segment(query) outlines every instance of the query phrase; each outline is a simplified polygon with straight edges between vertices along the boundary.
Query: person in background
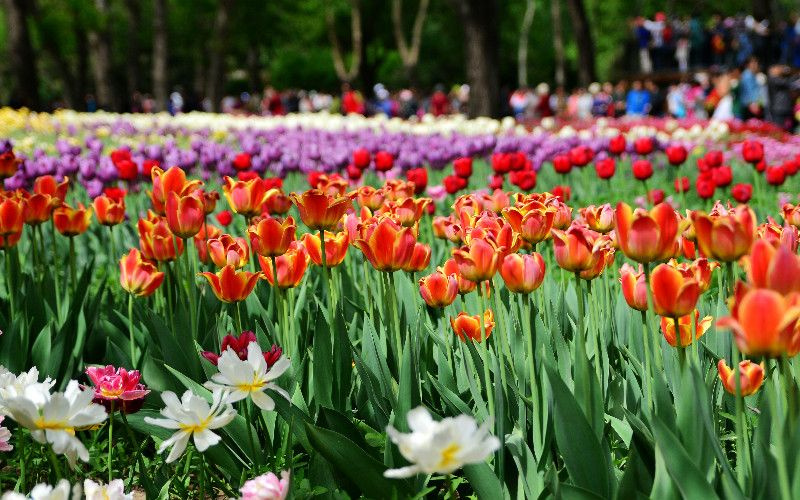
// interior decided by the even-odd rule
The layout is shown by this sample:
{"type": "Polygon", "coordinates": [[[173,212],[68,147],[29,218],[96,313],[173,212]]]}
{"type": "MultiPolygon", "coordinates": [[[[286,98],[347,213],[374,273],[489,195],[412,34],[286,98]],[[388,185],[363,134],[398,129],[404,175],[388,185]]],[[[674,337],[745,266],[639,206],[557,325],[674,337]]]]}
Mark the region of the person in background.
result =
{"type": "Polygon", "coordinates": [[[674,118],[681,119],[686,118],[686,109],[684,97],[684,93],[687,85],[683,83],[679,85],[671,85],[668,90],[666,98],[668,114],[674,118]]]}
{"type": "Polygon", "coordinates": [[[588,92],[583,92],[578,96],[577,111],[577,117],[582,120],[587,120],[591,118],[594,99],[594,95],[600,90],[600,85],[595,82],[588,87],[588,92]]]}
{"type": "Polygon", "coordinates": [[[434,92],[430,99],[430,113],[436,117],[448,114],[450,109],[450,102],[448,97],[444,90],[443,85],[437,84],[434,92]]]}
{"type": "Polygon", "coordinates": [[[538,100],[534,110],[534,116],[541,119],[541,118],[552,117],[554,114],[554,109],[557,109],[557,97],[553,94],[551,96],[549,84],[542,82],[536,88],[536,93],[538,100]],[[555,104],[552,102],[555,100],[555,104]]]}
{"type": "Polygon", "coordinates": [[[747,61],[744,71],[742,72],[738,87],[739,91],[739,98],[742,109],[742,117],[746,120],[752,118],[763,118],[763,113],[761,97],[762,93],[761,89],[756,78],[759,71],[759,61],[754,57],[750,57],[747,61]]]}
{"type": "Polygon", "coordinates": [[[596,84],[599,90],[593,94],[594,95],[591,112],[592,112],[592,116],[598,117],[609,116],[613,116],[613,99],[612,97],[613,87],[610,82],[605,82],[602,87],[598,84],[596,84]]]}
{"type": "Polygon", "coordinates": [[[690,67],[697,67],[701,65],[705,65],[706,57],[705,58],[706,42],[706,33],[702,23],[697,14],[692,14],[689,20],[690,63],[690,67]]]}
{"type": "Polygon", "coordinates": [[[734,119],[734,100],[731,91],[731,79],[728,73],[723,73],[716,78],[715,83],[714,90],[717,97],[717,101],[712,114],[711,119],[715,120],[728,121],[734,119]]]}
{"type": "Polygon", "coordinates": [[[662,12],[657,12],[652,20],[644,20],[644,26],[650,32],[651,45],[650,56],[652,60],[652,68],[657,71],[664,68],[664,38],[666,15],[662,12]]]}
{"type": "Polygon", "coordinates": [[[650,105],[648,114],[659,117],[664,116],[666,109],[666,96],[662,89],[657,86],[651,79],[645,80],[645,91],[649,94],[650,100],[650,105]]]}
{"type": "Polygon", "coordinates": [[[365,109],[363,100],[359,94],[354,90],[352,88],[349,83],[342,83],[342,110],[343,114],[364,114],[365,109]]]}
{"type": "Polygon", "coordinates": [[[525,88],[519,88],[514,91],[509,98],[509,105],[515,118],[520,122],[524,119],[526,110],[529,104],[527,89],[525,88]]]}
{"type": "Polygon", "coordinates": [[[775,65],[769,68],[767,84],[769,104],[769,115],[773,123],[788,131],[792,130],[794,125],[792,120],[793,110],[793,102],[792,95],[793,87],[796,88],[796,82],[792,81],[790,68],[784,65],[775,65]]]}
{"type": "Polygon", "coordinates": [[[626,101],[628,89],[627,81],[621,80],[614,86],[614,90],[612,95],[613,101],[613,117],[619,117],[626,115],[626,101]]]}
{"type": "Polygon", "coordinates": [[[675,22],[675,36],[676,40],[675,47],[675,58],[678,64],[678,68],[681,73],[685,73],[688,72],[690,55],[690,20],[685,17],[675,22]]]}
{"type": "Polygon", "coordinates": [[[626,114],[629,116],[643,116],[649,113],[650,107],[650,94],[644,89],[640,80],[635,80],[632,85],[631,90],[627,92],[626,103],[626,114]]]}
{"type": "Polygon", "coordinates": [[[641,72],[647,74],[652,72],[652,62],[650,56],[651,33],[645,26],[645,20],[641,16],[634,19],[634,31],[637,42],[639,57],[639,67],[641,72]]]}

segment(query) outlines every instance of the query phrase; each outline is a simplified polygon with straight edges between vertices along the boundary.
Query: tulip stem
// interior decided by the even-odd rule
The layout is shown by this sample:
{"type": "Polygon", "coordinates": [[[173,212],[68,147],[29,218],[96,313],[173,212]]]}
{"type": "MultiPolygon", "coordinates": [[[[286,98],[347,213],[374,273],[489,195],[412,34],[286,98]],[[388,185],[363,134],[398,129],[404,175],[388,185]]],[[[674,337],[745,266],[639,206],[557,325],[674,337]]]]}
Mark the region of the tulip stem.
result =
{"type": "Polygon", "coordinates": [[[44,444],[43,447],[47,449],[47,455],[52,467],[53,471],[55,474],[57,481],[63,478],[61,467],[55,454],[51,446],[44,444]]]}
{"type": "Polygon", "coordinates": [[[110,224],[109,228],[111,253],[111,257],[109,260],[109,277],[112,277],[114,274],[115,260],[117,257],[116,244],[114,232],[114,226],[110,224]]]}
{"type": "Polygon", "coordinates": [[[112,455],[113,451],[113,418],[114,414],[112,405],[112,410],[109,415],[108,440],[108,456],[107,460],[108,468],[108,479],[109,485],[113,479],[112,455]]]}
{"type": "Polygon", "coordinates": [[[184,252],[186,268],[187,298],[189,305],[191,335],[193,340],[197,338],[197,321],[195,309],[196,308],[195,299],[195,285],[194,280],[195,274],[192,269],[193,263],[189,254],[190,252],[190,242],[189,238],[184,238],[184,252]]]}
{"type": "Polygon", "coordinates": [[[332,300],[332,295],[330,281],[329,270],[327,266],[327,260],[325,240],[324,229],[319,229],[320,239],[320,251],[321,255],[322,269],[325,292],[327,299],[327,305],[329,316],[329,321],[332,326],[333,323],[333,311],[331,310],[332,300]]]}
{"type": "Polygon", "coordinates": [[[254,439],[251,425],[250,406],[250,399],[242,400],[242,411],[247,431],[249,441],[253,455],[254,465],[256,465],[256,470],[257,474],[261,465],[259,452],[254,439]]]}
{"type": "Polygon", "coordinates": [[[738,482],[743,489],[745,488],[746,474],[746,466],[747,462],[746,455],[747,452],[744,441],[744,435],[746,431],[744,413],[744,399],[742,394],[741,377],[741,373],[739,365],[740,358],[740,354],[736,345],[732,345],[732,362],[734,371],[735,385],[735,404],[736,418],[735,422],[736,430],[736,451],[737,458],[736,469],[738,482]]]}
{"type": "Polygon", "coordinates": [[[135,354],[135,344],[133,322],[133,294],[129,293],[128,298],[128,325],[130,346],[131,364],[134,369],[136,367],[135,354]]]}
{"type": "Polygon", "coordinates": [[[235,325],[239,334],[243,331],[241,314],[240,305],[240,300],[235,303],[234,311],[234,315],[235,325]]]}
{"type": "Polygon", "coordinates": [[[456,498],[456,494],[455,487],[452,474],[447,474],[446,479],[447,486],[449,498],[450,500],[454,500],[456,498]]]}
{"type": "Polygon", "coordinates": [[[200,499],[206,499],[206,492],[205,469],[205,464],[204,457],[203,453],[199,453],[200,465],[199,469],[200,485],[200,499]]]}
{"type": "Polygon", "coordinates": [[[52,218],[51,219],[52,252],[53,254],[53,272],[56,303],[56,316],[59,315],[61,301],[60,282],[58,268],[56,265],[57,259],[57,245],[55,224],[52,218]]]}
{"type": "Polygon", "coordinates": [[[523,325],[527,349],[527,356],[529,364],[529,372],[530,394],[532,406],[535,409],[535,400],[537,396],[536,383],[536,368],[534,354],[534,347],[536,336],[536,321],[535,310],[532,311],[530,293],[522,294],[523,302],[523,325]]]}
{"type": "Polygon", "coordinates": [[[387,305],[389,309],[391,322],[396,345],[398,366],[398,375],[399,377],[402,361],[402,340],[397,301],[397,297],[395,287],[394,272],[389,272],[387,275],[387,305]]]}
{"type": "Polygon", "coordinates": [[[140,471],[141,476],[145,485],[149,488],[151,485],[150,479],[147,474],[147,469],[144,463],[138,441],[135,436],[128,422],[125,411],[121,409],[119,413],[130,440],[136,450],[136,456],[140,471]]]}
{"type": "Polygon", "coordinates": [[[73,294],[76,292],[77,283],[76,272],[76,258],[74,242],[74,236],[69,236],[69,262],[70,268],[71,290],[73,294]]]}
{"type": "MultiPolygon", "coordinates": [[[[280,294],[281,292],[278,283],[278,276],[276,258],[273,254],[270,257],[273,279],[272,288],[274,299],[273,301],[275,310],[275,316],[276,322],[281,333],[279,335],[283,337],[281,340],[285,347],[287,347],[285,327],[282,323],[282,303],[280,294]]],[[[276,341],[278,337],[276,334],[276,341]]]]}
{"type": "Polygon", "coordinates": [[[726,277],[726,286],[725,288],[727,297],[731,297],[733,295],[735,278],[734,275],[733,263],[734,262],[730,261],[725,263],[726,277]]]}
{"type": "Polygon", "coordinates": [[[5,267],[6,275],[6,288],[8,293],[9,303],[10,308],[9,311],[9,318],[13,318],[16,311],[14,293],[14,289],[11,265],[10,260],[10,254],[9,256],[10,249],[7,248],[3,250],[5,267]]]}
{"type": "Polygon", "coordinates": [[[647,323],[647,311],[640,311],[641,315],[642,333],[642,340],[645,357],[645,369],[642,375],[642,380],[645,390],[645,396],[646,404],[650,410],[653,406],[652,389],[651,385],[652,381],[651,377],[652,369],[649,335],[647,323]]]}

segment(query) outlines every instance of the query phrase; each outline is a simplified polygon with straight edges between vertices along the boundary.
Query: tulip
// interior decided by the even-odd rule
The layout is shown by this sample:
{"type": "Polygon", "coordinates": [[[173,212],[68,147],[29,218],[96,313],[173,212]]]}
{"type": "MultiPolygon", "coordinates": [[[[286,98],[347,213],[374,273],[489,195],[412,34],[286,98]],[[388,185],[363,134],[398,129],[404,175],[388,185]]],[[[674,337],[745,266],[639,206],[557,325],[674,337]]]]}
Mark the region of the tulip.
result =
{"type": "Polygon", "coordinates": [[[643,159],[640,159],[633,162],[632,169],[633,174],[636,179],[641,181],[645,181],[650,178],[653,174],[653,168],[651,162],[643,159]]]}
{"type": "Polygon", "coordinates": [[[570,156],[565,154],[561,154],[555,156],[552,161],[555,172],[563,175],[567,174],[571,171],[572,167],[570,156]]]}
{"type": "Polygon", "coordinates": [[[406,198],[396,201],[386,201],[381,209],[380,213],[388,213],[393,215],[397,222],[406,227],[412,227],[419,221],[424,214],[426,207],[433,201],[429,198],[406,198]]]}
{"type": "Polygon", "coordinates": [[[696,309],[694,312],[695,332],[694,337],[691,332],[692,322],[691,314],[680,317],[678,320],[680,335],[680,339],[676,339],[675,324],[675,320],[672,318],[662,317],[660,322],[663,335],[669,345],[675,347],[686,347],[692,343],[695,339],[699,339],[710,327],[713,321],[712,316],[707,316],[699,320],[699,313],[696,309]]]}
{"type": "Polygon", "coordinates": [[[616,207],[616,232],[620,247],[626,256],[640,263],[647,263],[668,258],[673,255],[678,232],[679,222],[678,216],[672,207],[665,203],[658,204],[649,211],[638,209],[634,212],[629,205],[621,202],[616,207]]]}
{"type": "MultiPolygon", "coordinates": [[[[184,245],[182,240],[175,237],[170,230],[165,218],[151,215],[149,219],[140,219],[138,223],[138,229],[140,241],[140,246],[142,253],[146,259],[153,260],[160,262],[166,262],[174,260],[183,253],[184,245]]],[[[202,246],[206,247],[204,241],[202,246]]]]}
{"type": "Polygon", "coordinates": [[[353,205],[350,196],[332,196],[316,189],[311,189],[300,194],[292,193],[290,197],[292,201],[297,207],[302,221],[312,230],[324,230],[329,231],[335,229],[348,209],[353,205]]]}
{"type": "MultiPolygon", "coordinates": [[[[749,360],[744,360],[739,362],[739,394],[744,397],[751,395],[758,391],[764,381],[765,371],[764,363],[756,364],[749,360]]],[[[726,391],[733,395],[737,395],[736,380],[736,375],[733,368],[728,367],[724,359],[720,359],[717,366],[721,382],[726,391]]]]}
{"type": "Polygon", "coordinates": [[[105,195],[101,195],[93,200],[92,206],[100,224],[107,226],[113,226],[119,224],[125,220],[125,204],[124,200],[116,201],[105,195]]]}
{"type": "Polygon", "coordinates": [[[394,161],[393,156],[389,153],[385,151],[378,151],[374,156],[374,161],[375,169],[380,172],[385,172],[389,170],[393,167],[394,161]]]}
{"type": "MultiPolygon", "coordinates": [[[[346,255],[349,243],[348,236],[345,231],[334,233],[325,231],[325,267],[329,268],[337,266],[342,263],[346,255]]],[[[305,233],[301,240],[307,251],[311,260],[315,265],[320,266],[324,265],[321,253],[321,243],[319,235],[315,233],[305,233]]]]}
{"type": "Polygon", "coordinates": [[[458,285],[458,293],[462,296],[475,290],[477,286],[476,282],[467,279],[462,276],[459,271],[459,266],[454,258],[450,258],[445,263],[442,269],[445,274],[449,276],[451,275],[456,277],[458,285]]]}
{"type": "Polygon", "coordinates": [[[453,303],[459,291],[458,277],[453,274],[447,275],[443,269],[440,268],[431,274],[420,279],[419,284],[420,294],[427,305],[434,308],[443,308],[453,303]]]}
{"type": "Polygon", "coordinates": [[[406,176],[409,182],[414,183],[414,194],[418,195],[425,191],[428,183],[428,170],[424,167],[419,167],[421,168],[410,169],[406,172],[406,176]]]}
{"type": "Polygon", "coordinates": [[[757,240],[752,247],[747,271],[748,281],[753,287],[771,289],[783,295],[788,295],[794,292],[800,292],[800,257],[785,246],[781,245],[776,248],[765,240],[757,240]]]}
{"type": "Polygon", "coordinates": [[[266,203],[267,197],[277,190],[269,189],[262,179],[255,178],[248,181],[234,180],[227,175],[224,180],[223,191],[227,201],[232,211],[242,215],[248,219],[261,214],[262,210],[262,206],[266,203]]]}
{"type": "Polygon", "coordinates": [[[495,189],[491,194],[485,193],[481,193],[479,197],[483,210],[491,211],[495,213],[501,213],[502,210],[510,206],[511,201],[508,193],[500,189],[495,189]]]}
{"type": "Polygon", "coordinates": [[[675,179],[674,184],[675,191],[679,193],[685,193],[689,191],[690,187],[690,181],[689,177],[683,176],[675,179]]]}
{"type": "Polygon", "coordinates": [[[0,179],[5,179],[14,176],[22,163],[21,159],[17,158],[12,150],[8,150],[0,154],[0,179]]]}
{"type": "Polygon", "coordinates": [[[534,246],[548,237],[554,221],[556,213],[556,209],[552,207],[548,207],[537,201],[532,201],[525,204],[521,207],[510,207],[502,210],[503,215],[520,238],[534,246]]]}
{"type": "Polygon", "coordinates": [[[180,196],[184,196],[189,194],[199,188],[202,182],[198,180],[187,181],[185,172],[180,167],[172,167],[165,171],[158,167],[154,167],[151,172],[151,177],[153,185],[153,189],[150,195],[154,210],[158,213],[163,215],[166,201],[170,192],[173,192],[180,196]]]}
{"type": "Polygon", "coordinates": [[[453,161],[453,168],[454,172],[458,177],[467,178],[471,177],[473,170],[473,161],[471,157],[461,157],[453,161]]]}
{"type": "Polygon", "coordinates": [[[745,183],[739,183],[734,185],[731,189],[731,194],[734,200],[740,203],[745,204],[751,199],[753,191],[752,185],[745,183]]]}
{"type": "MultiPolygon", "coordinates": [[[[299,285],[305,273],[310,259],[309,254],[302,242],[296,240],[291,242],[289,246],[285,252],[275,258],[275,266],[277,269],[277,286],[282,289],[293,288],[299,285]]],[[[263,273],[268,282],[274,287],[276,284],[273,273],[272,261],[259,255],[258,259],[263,273]]]]}
{"type": "Polygon", "coordinates": [[[787,224],[791,224],[792,226],[800,228],[800,204],[794,205],[787,203],[782,206],[781,212],[783,219],[787,224]]]}
{"type": "Polygon", "coordinates": [[[646,277],[640,263],[638,273],[630,264],[624,263],[620,269],[620,281],[624,299],[631,308],[641,311],[646,311],[648,307],[647,286],[646,277]]]}
{"type": "Polygon", "coordinates": [[[47,221],[52,217],[53,210],[61,205],[61,201],[57,198],[42,194],[34,194],[25,200],[25,223],[32,226],[35,226],[47,221]]]}
{"type": "Polygon", "coordinates": [[[725,262],[732,262],[737,260],[748,252],[755,238],[756,218],[752,210],[747,205],[740,205],[735,209],[717,216],[710,216],[700,212],[692,213],[692,219],[697,239],[697,243],[703,255],[725,262]]]}
{"type": "Polygon", "coordinates": [[[279,256],[286,252],[290,245],[296,238],[296,227],[294,219],[291,216],[282,221],[269,216],[266,216],[256,221],[248,229],[248,233],[253,252],[264,257],[268,257],[279,256]]]}
{"type": "Polygon", "coordinates": [[[686,148],[681,145],[675,145],[675,144],[667,147],[665,150],[669,163],[674,166],[679,166],[685,162],[687,157],[687,152],[686,148]]]}
{"type": "Polygon", "coordinates": [[[200,230],[205,222],[205,214],[202,200],[194,195],[180,196],[174,192],[167,193],[166,210],[166,219],[170,229],[176,236],[185,239],[195,236],[200,230]]]}
{"type": "Polygon", "coordinates": [[[774,165],[772,166],[768,166],[765,171],[765,176],[767,183],[773,186],[781,186],[785,182],[786,178],[786,168],[782,165],[774,165]]]}
{"type": "Polygon", "coordinates": [[[206,278],[211,286],[212,290],[219,300],[227,303],[244,301],[253,290],[261,274],[244,271],[237,272],[234,266],[230,265],[225,265],[218,273],[204,272],[198,274],[206,278]]]}
{"type": "Polygon", "coordinates": [[[365,257],[376,270],[387,272],[392,272],[400,270],[409,265],[415,251],[416,239],[411,228],[401,226],[391,218],[383,217],[377,222],[361,227],[361,237],[354,241],[354,245],[362,251],[365,257]]]}
{"type": "Polygon", "coordinates": [[[63,178],[62,182],[58,183],[55,178],[55,177],[48,175],[37,177],[34,181],[34,193],[39,194],[48,195],[63,202],[65,201],[66,196],[69,185],[69,179],[66,177],[63,178]]]}
{"type": "MultiPolygon", "coordinates": [[[[248,360],[249,345],[252,343],[258,344],[256,335],[251,331],[242,331],[239,336],[228,334],[223,337],[219,351],[220,353],[224,353],[229,350],[233,351],[240,360],[248,360]]],[[[274,344],[269,351],[262,351],[262,355],[266,363],[268,368],[274,365],[280,359],[283,352],[281,348],[274,344]]],[[[201,356],[210,362],[215,366],[218,366],[220,355],[209,351],[201,351],[201,356]]]]}
{"type": "Polygon", "coordinates": [[[224,234],[217,238],[209,239],[207,243],[208,254],[215,265],[220,268],[230,265],[237,269],[244,267],[247,263],[249,259],[249,250],[246,242],[242,237],[235,238],[228,234],[224,234]]]}
{"type": "Polygon", "coordinates": [[[553,207],[555,210],[552,227],[558,229],[565,229],[570,226],[572,219],[572,208],[567,205],[564,201],[564,194],[566,194],[566,199],[569,199],[569,187],[566,188],[566,193],[562,190],[562,186],[556,186],[553,191],[553,198],[547,201],[547,206],[553,207]]]}
{"type": "Polygon", "coordinates": [[[634,148],[635,152],[639,155],[648,155],[653,151],[654,147],[654,141],[652,137],[638,137],[634,142],[634,148]]]}
{"type": "Polygon", "coordinates": [[[467,179],[458,176],[452,175],[447,175],[442,181],[444,186],[447,193],[452,194],[456,193],[461,190],[467,187],[468,183],[467,179]]]}
{"type": "Polygon", "coordinates": [[[450,318],[451,326],[454,332],[463,343],[470,339],[476,342],[481,342],[489,337],[494,327],[494,317],[491,309],[487,309],[483,316],[483,322],[485,333],[482,333],[480,315],[469,315],[465,312],[460,312],[456,318],[450,318]]]}
{"type": "Polygon", "coordinates": [[[614,227],[615,213],[610,204],[604,204],[598,206],[592,205],[580,209],[579,212],[590,229],[599,233],[605,234],[611,231],[614,227]]]}
{"type": "Polygon", "coordinates": [[[235,170],[240,171],[247,170],[252,166],[251,160],[251,156],[247,153],[243,152],[236,155],[233,159],[232,164],[235,170]]]}
{"type": "Polygon", "coordinates": [[[459,274],[466,279],[478,283],[491,279],[495,274],[499,266],[502,255],[502,251],[490,238],[472,238],[468,244],[458,249],[453,249],[452,254],[458,266],[459,274]]]}
{"type": "Polygon", "coordinates": [[[16,233],[12,233],[4,236],[0,236],[0,249],[5,250],[16,246],[19,242],[23,233],[21,231],[16,233]]]}
{"type": "Polygon", "coordinates": [[[85,208],[83,204],[78,204],[78,208],[73,208],[66,204],[63,204],[53,212],[53,220],[56,228],[62,235],[69,236],[74,236],[85,233],[88,228],[92,218],[92,208],[85,208]]]}
{"type": "Polygon", "coordinates": [[[376,189],[371,186],[361,186],[356,192],[358,202],[360,206],[369,208],[372,212],[378,210],[384,204],[385,196],[383,189],[376,189]]]}
{"type": "Polygon", "coordinates": [[[620,134],[609,140],[608,147],[608,151],[613,155],[618,156],[625,152],[626,148],[626,140],[624,135],[620,134]]]}
{"type": "Polygon", "coordinates": [[[667,264],[679,271],[685,278],[692,278],[697,281],[701,294],[710,288],[713,271],[720,266],[718,262],[710,262],[705,258],[700,258],[688,263],[678,263],[675,259],[671,259],[667,264]]]}
{"type": "Polygon", "coordinates": [[[596,161],[595,166],[596,173],[599,179],[609,179],[614,176],[616,167],[614,159],[609,157],[596,161]]]}
{"type": "Polygon", "coordinates": [[[388,200],[396,201],[405,198],[413,197],[415,193],[415,185],[411,182],[407,182],[401,179],[387,179],[384,184],[383,189],[388,200]]]}
{"type": "Polygon", "coordinates": [[[742,156],[745,161],[754,165],[761,161],[764,156],[764,148],[762,142],[755,140],[745,140],[742,144],[742,156]]]}
{"type": "Polygon", "coordinates": [[[362,170],[368,167],[371,161],[371,157],[370,152],[364,148],[360,148],[353,151],[352,158],[353,165],[357,168],[362,170]]]}
{"type": "Polygon", "coordinates": [[[601,275],[607,266],[613,263],[615,250],[611,245],[610,241],[602,239],[607,237],[601,236],[596,242],[593,248],[593,257],[594,261],[591,267],[580,272],[579,277],[584,280],[592,280],[601,275]]]}
{"type": "Polygon", "coordinates": [[[769,217],[768,221],[758,226],[756,230],[756,240],[764,239],[776,248],[779,246],[786,246],[791,252],[796,253],[798,248],[798,244],[800,239],[800,231],[794,226],[789,225],[781,226],[777,224],[769,217]]]}
{"type": "Polygon", "coordinates": [[[158,288],[164,280],[164,273],[159,271],[153,264],[144,260],[139,250],[135,249],[131,249],[127,255],[120,259],[119,263],[120,271],[120,283],[123,289],[127,292],[138,297],[144,297],[152,295],[158,288]]]}
{"type": "Polygon", "coordinates": [[[694,310],[700,295],[700,286],[694,278],[686,278],[677,269],[665,264],[660,264],[653,270],[650,282],[654,309],[656,314],[672,318],[685,316],[694,310]]]}
{"type": "Polygon", "coordinates": [[[134,413],[140,410],[144,403],[144,399],[150,392],[140,381],[140,374],[138,370],[129,371],[124,368],[116,368],[111,365],[107,365],[103,367],[90,367],[86,369],[86,373],[94,385],[94,395],[93,402],[103,405],[109,413],[119,410],[126,414],[134,413]]]}
{"type": "Polygon", "coordinates": [[[0,201],[0,236],[6,236],[12,234],[21,232],[25,221],[26,205],[26,201],[18,198],[6,198],[0,201]]]}
{"type": "Polygon", "coordinates": [[[542,257],[539,253],[533,252],[534,253],[524,255],[515,253],[506,255],[500,267],[500,274],[510,292],[527,294],[532,292],[538,288],[542,283],[545,275],[545,263],[542,257]]]}
{"type": "Polygon", "coordinates": [[[566,231],[556,229],[552,229],[554,249],[554,254],[557,262],[560,267],[570,272],[577,273],[590,269],[596,265],[599,256],[595,251],[594,247],[599,235],[599,234],[587,228],[573,223],[566,231]]]}
{"type": "Polygon", "coordinates": [[[403,271],[414,273],[424,271],[429,266],[431,258],[431,246],[422,243],[416,242],[413,251],[412,256],[407,265],[403,266],[403,271]]]}
{"type": "Polygon", "coordinates": [[[213,213],[216,208],[217,203],[220,197],[219,193],[216,191],[211,191],[197,190],[193,193],[203,201],[204,213],[206,215],[213,213]]]}

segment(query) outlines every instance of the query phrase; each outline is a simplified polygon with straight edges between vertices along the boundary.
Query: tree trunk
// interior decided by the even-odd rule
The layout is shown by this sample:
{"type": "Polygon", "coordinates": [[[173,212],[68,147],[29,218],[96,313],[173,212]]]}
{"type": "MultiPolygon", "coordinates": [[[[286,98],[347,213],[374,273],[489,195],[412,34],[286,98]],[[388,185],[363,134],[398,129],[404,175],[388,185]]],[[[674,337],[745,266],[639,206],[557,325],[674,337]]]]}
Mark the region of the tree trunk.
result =
{"type": "Polygon", "coordinates": [[[497,71],[498,43],[497,0],[450,0],[451,5],[455,8],[464,30],[464,37],[467,79],[470,86],[469,113],[470,117],[483,116],[497,116],[499,112],[499,79],[497,71]]]}
{"type": "Polygon", "coordinates": [[[577,47],[578,51],[578,73],[579,81],[582,86],[587,86],[596,79],[594,51],[594,47],[589,24],[583,0],[566,0],[571,19],[577,47]]]}
{"type": "Polygon", "coordinates": [[[404,68],[404,73],[410,85],[415,86],[416,82],[416,67],[418,63],[422,36],[422,31],[427,12],[429,5],[429,0],[420,0],[412,29],[411,38],[411,42],[407,42],[403,33],[402,12],[402,0],[392,0],[392,20],[394,37],[404,68]]]}
{"type": "Polygon", "coordinates": [[[167,64],[168,50],[167,21],[168,17],[167,4],[166,0],[154,0],[153,27],[153,53],[152,80],[155,109],[159,111],[166,109],[168,86],[167,64]]]}
{"type": "Polygon", "coordinates": [[[126,82],[127,90],[129,96],[140,90],[139,70],[140,68],[140,53],[139,34],[141,31],[141,14],[139,0],[126,0],[125,4],[127,11],[128,23],[127,27],[126,82]]]}
{"type": "Polygon", "coordinates": [[[526,8],[524,13],[519,35],[517,59],[518,65],[518,87],[528,87],[528,73],[527,69],[529,40],[530,30],[534,19],[536,8],[536,0],[526,0],[526,8]]]}
{"type": "Polygon", "coordinates": [[[327,33],[331,46],[334,68],[337,75],[340,81],[350,83],[358,77],[360,71],[362,50],[362,33],[360,5],[358,0],[349,0],[350,5],[351,19],[352,58],[350,68],[346,69],[342,48],[340,43],[336,34],[334,14],[329,5],[325,10],[327,33]]]}
{"type": "Polygon", "coordinates": [[[255,41],[251,40],[248,47],[246,56],[248,72],[249,85],[251,92],[258,92],[261,88],[261,48],[255,41]]]}
{"type": "Polygon", "coordinates": [[[12,104],[36,109],[40,109],[39,82],[36,60],[36,55],[33,49],[27,22],[29,4],[28,0],[3,0],[7,29],[7,36],[11,74],[15,76],[15,83],[12,93],[12,104]]]}
{"type": "Polygon", "coordinates": [[[108,7],[107,0],[95,0],[95,6],[99,20],[97,24],[88,32],[89,47],[92,65],[98,108],[117,110],[116,96],[112,89],[111,78],[111,59],[108,30],[108,7]]]}
{"type": "Polygon", "coordinates": [[[563,87],[565,84],[565,55],[563,33],[563,27],[561,15],[561,9],[560,0],[551,0],[551,13],[553,28],[553,40],[555,60],[555,83],[557,87],[563,87]]]}
{"type": "Polygon", "coordinates": [[[225,63],[224,59],[226,51],[231,7],[233,3],[232,0],[221,0],[218,6],[215,17],[208,69],[208,75],[206,81],[206,96],[209,100],[211,104],[211,109],[215,112],[220,111],[220,107],[223,91],[225,71],[225,63]]]}
{"type": "Polygon", "coordinates": [[[52,29],[48,29],[43,22],[42,12],[37,3],[31,0],[28,4],[31,11],[32,17],[36,23],[41,42],[42,48],[47,55],[52,61],[61,77],[62,82],[64,87],[63,92],[63,96],[66,106],[70,108],[74,108],[82,101],[83,97],[76,87],[76,80],[75,75],[72,70],[72,66],[61,49],[62,45],[55,33],[52,29]]]}

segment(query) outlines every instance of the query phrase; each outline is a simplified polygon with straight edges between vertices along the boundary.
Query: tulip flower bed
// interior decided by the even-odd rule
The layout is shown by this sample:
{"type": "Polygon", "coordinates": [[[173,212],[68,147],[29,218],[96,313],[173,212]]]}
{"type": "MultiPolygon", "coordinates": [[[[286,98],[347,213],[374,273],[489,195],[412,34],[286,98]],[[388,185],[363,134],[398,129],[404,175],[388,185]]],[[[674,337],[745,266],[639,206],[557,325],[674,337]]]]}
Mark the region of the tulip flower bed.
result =
{"type": "Polygon", "coordinates": [[[651,123],[635,128],[527,133],[498,126],[491,134],[452,128],[445,134],[279,127],[267,130],[182,128],[164,123],[154,138],[121,117],[110,126],[39,118],[11,131],[0,158],[5,187],[0,198],[0,326],[0,489],[27,498],[130,497],[134,491],[151,497],[334,498],[743,497],[796,498],[800,487],[795,444],[800,440],[800,390],[795,355],[800,349],[800,279],[797,139],[741,130],[716,136],[672,133],[651,123]]]}

